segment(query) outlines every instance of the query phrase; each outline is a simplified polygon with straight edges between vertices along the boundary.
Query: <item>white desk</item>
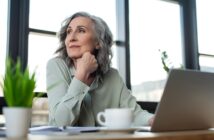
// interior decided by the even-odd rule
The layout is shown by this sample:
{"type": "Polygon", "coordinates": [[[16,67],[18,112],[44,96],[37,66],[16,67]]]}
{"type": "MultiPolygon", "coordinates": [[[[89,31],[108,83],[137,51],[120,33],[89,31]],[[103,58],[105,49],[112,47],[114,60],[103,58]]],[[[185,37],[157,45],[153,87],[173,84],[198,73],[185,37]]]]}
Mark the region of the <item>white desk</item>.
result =
{"type": "MultiPolygon", "coordinates": [[[[55,136],[29,135],[30,136],[26,139],[29,140],[66,140],[70,139],[81,140],[213,140],[214,138],[214,131],[212,130],[205,130],[201,131],[193,131],[173,132],[158,133],[144,132],[132,134],[114,133],[103,133],[99,132],[93,133],[85,133],[77,135],[67,136],[55,136]]],[[[4,140],[5,139],[0,139],[0,140],[4,140]]]]}

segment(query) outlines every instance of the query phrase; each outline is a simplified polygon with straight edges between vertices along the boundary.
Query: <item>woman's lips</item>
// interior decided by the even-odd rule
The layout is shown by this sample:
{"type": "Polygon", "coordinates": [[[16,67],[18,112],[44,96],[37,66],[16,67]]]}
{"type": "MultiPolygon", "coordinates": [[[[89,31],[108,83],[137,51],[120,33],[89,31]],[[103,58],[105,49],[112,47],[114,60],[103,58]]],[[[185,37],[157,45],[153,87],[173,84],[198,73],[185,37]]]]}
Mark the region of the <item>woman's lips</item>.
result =
{"type": "Polygon", "coordinates": [[[78,45],[70,45],[69,48],[77,48],[81,46],[78,45]]]}

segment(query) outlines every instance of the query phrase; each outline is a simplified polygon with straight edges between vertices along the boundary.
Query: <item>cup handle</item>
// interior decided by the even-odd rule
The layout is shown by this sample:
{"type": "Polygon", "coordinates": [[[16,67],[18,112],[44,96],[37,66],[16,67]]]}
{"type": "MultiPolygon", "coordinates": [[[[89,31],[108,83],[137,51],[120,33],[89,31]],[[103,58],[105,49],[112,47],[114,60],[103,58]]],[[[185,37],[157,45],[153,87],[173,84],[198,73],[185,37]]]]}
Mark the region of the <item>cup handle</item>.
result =
{"type": "Polygon", "coordinates": [[[105,126],[106,125],[104,120],[103,122],[101,119],[102,116],[105,120],[105,113],[103,112],[99,112],[97,115],[97,120],[100,125],[105,126]]]}

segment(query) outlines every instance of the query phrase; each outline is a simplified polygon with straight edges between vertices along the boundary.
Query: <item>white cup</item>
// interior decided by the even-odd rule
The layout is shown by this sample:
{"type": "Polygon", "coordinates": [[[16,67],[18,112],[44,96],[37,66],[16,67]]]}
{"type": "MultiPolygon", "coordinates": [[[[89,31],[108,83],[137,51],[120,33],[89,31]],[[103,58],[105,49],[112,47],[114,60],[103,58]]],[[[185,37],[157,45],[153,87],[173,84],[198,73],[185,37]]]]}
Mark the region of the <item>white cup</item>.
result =
{"type": "Polygon", "coordinates": [[[132,124],[133,118],[133,113],[132,109],[128,108],[108,108],[110,109],[105,109],[105,111],[103,112],[99,112],[97,115],[97,120],[100,125],[105,126],[111,129],[121,129],[130,128],[132,124]]]}

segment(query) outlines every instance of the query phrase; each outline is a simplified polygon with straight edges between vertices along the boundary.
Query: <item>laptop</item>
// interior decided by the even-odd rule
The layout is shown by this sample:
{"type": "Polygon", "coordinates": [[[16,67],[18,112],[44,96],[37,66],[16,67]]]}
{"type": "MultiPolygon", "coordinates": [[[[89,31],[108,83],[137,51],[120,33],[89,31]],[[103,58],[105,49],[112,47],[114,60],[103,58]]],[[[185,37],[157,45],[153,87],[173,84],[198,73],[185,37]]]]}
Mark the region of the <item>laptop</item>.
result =
{"type": "Polygon", "coordinates": [[[172,69],[169,74],[165,87],[161,100],[158,105],[155,114],[155,118],[152,126],[151,127],[150,131],[155,132],[174,131],[197,130],[209,129],[214,127],[214,73],[204,72],[192,70],[172,69]]]}

